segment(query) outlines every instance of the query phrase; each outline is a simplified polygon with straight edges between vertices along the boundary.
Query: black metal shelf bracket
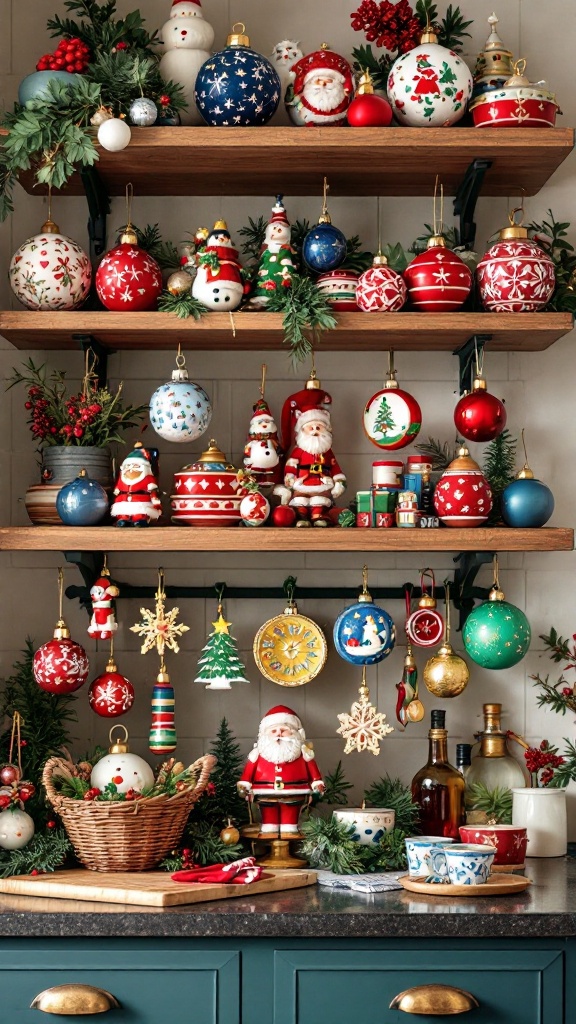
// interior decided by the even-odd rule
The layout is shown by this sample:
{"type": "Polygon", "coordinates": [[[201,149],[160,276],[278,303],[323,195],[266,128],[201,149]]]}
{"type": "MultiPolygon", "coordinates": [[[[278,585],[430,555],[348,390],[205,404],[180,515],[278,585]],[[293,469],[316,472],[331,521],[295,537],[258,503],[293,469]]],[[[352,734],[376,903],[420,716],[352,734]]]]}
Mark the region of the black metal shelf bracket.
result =
{"type": "Polygon", "coordinates": [[[472,385],[476,370],[476,351],[480,355],[485,347],[492,339],[492,334],[476,334],[467,340],[460,348],[453,351],[453,355],[457,355],[459,360],[459,394],[462,395],[472,390],[472,385]]]}
{"type": "Polygon", "coordinates": [[[110,199],[97,169],[93,166],[81,168],[80,175],[86,196],[89,211],[88,230],[90,245],[90,257],[95,262],[106,250],[106,242],[107,234],[106,230],[107,216],[110,212],[110,199]]]}
{"type": "Polygon", "coordinates": [[[91,335],[74,333],[72,339],[84,353],[89,352],[94,356],[92,371],[97,380],[99,389],[106,387],[107,377],[108,357],[110,351],[102,346],[98,340],[91,335]]]}
{"type": "Polygon", "coordinates": [[[467,250],[473,249],[476,235],[476,225],[474,218],[476,205],[486,173],[492,165],[492,161],[482,158],[475,158],[467,169],[454,197],[454,214],[460,218],[460,245],[467,250]]]}
{"type": "MultiPolygon", "coordinates": [[[[488,589],[474,586],[475,577],[482,564],[492,561],[492,553],[472,553],[466,552],[456,556],[455,561],[463,560],[456,569],[450,592],[455,609],[460,613],[460,630],[467,615],[473,608],[475,599],[487,599],[488,589]]],[[[90,588],[101,573],[104,557],[103,553],[91,552],[66,551],[65,556],[67,562],[77,565],[85,586],[71,585],[66,588],[66,597],[71,600],[77,599],[90,616],[92,611],[90,588]]],[[[295,596],[298,601],[336,599],[351,602],[357,600],[361,587],[313,587],[297,586],[295,596]]],[[[287,599],[284,586],[270,587],[246,586],[235,587],[225,585],[225,596],[230,599],[272,599],[280,602],[287,599]]],[[[195,599],[216,599],[216,585],[210,586],[165,586],[166,595],[169,600],[195,599]]],[[[375,600],[398,600],[404,602],[407,590],[415,600],[422,596],[421,588],[406,583],[401,586],[381,587],[370,585],[370,592],[375,600]]],[[[119,599],[153,600],[158,586],[135,586],[113,578],[120,591],[119,599]]]]}

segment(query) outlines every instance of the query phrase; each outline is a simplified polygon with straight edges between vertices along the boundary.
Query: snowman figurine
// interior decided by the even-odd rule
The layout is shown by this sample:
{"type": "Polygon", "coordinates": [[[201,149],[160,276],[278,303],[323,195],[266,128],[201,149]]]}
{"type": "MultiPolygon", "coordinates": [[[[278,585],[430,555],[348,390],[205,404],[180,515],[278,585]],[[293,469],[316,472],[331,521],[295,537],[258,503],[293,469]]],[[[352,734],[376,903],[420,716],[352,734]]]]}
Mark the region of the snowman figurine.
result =
{"type": "Polygon", "coordinates": [[[183,125],[199,125],[205,123],[197,109],[194,97],[195,82],[199,69],[211,55],[210,50],[214,40],[214,31],[211,25],[204,20],[200,0],[173,0],[170,18],[162,27],[161,34],[164,50],[160,63],[160,73],[164,81],[171,81],[182,85],[188,109],[179,113],[183,125]]]}
{"type": "Polygon", "coordinates": [[[244,465],[249,474],[253,476],[260,490],[269,490],[280,481],[281,473],[281,461],[282,451],[278,439],[278,429],[265,398],[260,398],[253,407],[253,415],[250,421],[249,432],[244,451],[244,465]]]}
{"type": "MultiPolygon", "coordinates": [[[[303,57],[299,42],[285,39],[274,46],[271,57],[271,62],[280,79],[281,85],[281,96],[284,97],[288,88],[294,81],[293,65],[303,57]]],[[[278,124],[293,124],[281,102],[272,122],[278,124]]]]}
{"type": "Polygon", "coordinates": [[[90,781],[91,786],[96,788],[103,792],[108,784],[113,783],[118,793],[126,793],[130,791],[141,793],[143,789],[150,787],[154,784],[154,772],[148,763],[138,755],[131,753],[128,743],[128,732],[125,726],[120,724],[112,727],[109,734],[110,744],[107,754],[98,760],[92,769],[90,781]],[[123,729],[125,739],[113,741],[113,734],[116,729],[123,729]]]}
{"type": "Polygon", "coordinates": [[[216,222],[207,240],[206,245],[197,255],[198,270],[192,286],[192,296],[209,309],[222,312],[230,312],[236,310],[241,304],[244,292],[244,286],[238,252],[234,247],[225,221],[221,220],[216,222]]]}

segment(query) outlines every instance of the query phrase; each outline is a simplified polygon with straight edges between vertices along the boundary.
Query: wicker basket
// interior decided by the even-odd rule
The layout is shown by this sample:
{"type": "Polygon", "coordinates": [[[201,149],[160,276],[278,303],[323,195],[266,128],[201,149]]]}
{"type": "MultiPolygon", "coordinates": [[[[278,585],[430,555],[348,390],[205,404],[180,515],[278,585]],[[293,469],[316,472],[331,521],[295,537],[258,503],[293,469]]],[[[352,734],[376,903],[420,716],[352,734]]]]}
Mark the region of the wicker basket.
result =
{"type": "Polygon", "coordinates": [[[49,801],[60,816],[78,859],[86,868],[96,871],[143,871],[155,867],[179,842],[192,806],[205,790],[216,759],[213,755],[205,755],[196,761],[192,767],[200,769],[199,777],[193,786],[172,796],[164,794],[129,802],[84,801],[63,796],[55,789],[53,779],[54,774],[71,778],[69,762],[54,756],[45,763],[42,779],[49,801]]]}

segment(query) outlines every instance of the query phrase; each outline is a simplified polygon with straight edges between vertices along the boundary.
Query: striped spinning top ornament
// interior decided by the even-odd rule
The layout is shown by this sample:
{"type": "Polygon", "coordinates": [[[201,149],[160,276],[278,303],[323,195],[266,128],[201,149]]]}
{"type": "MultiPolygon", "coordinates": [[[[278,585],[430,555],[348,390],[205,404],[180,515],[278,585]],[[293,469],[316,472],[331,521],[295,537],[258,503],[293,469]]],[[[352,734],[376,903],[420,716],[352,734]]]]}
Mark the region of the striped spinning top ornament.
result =
{"type": "Polygon", "coordinates": [[[176,750],[177,740],[174,716],[175,701],[174,692],[164,660],[166,648],[178,654],[179,648],[178,640],[190,627],[176,622],[179,610],[177,606],[166,614],[165,607],[164,569],[158,568],[158,587],[155,597],[155,607],[153,611],[144,608],[140,609],[142,620],[130,628],[142,638],[141,655],[155,648],[160,658],[160,667],[153,690],[151,706],[152,713],[149,737],[149,749],[156,754],[167,754],[176,750]]]}

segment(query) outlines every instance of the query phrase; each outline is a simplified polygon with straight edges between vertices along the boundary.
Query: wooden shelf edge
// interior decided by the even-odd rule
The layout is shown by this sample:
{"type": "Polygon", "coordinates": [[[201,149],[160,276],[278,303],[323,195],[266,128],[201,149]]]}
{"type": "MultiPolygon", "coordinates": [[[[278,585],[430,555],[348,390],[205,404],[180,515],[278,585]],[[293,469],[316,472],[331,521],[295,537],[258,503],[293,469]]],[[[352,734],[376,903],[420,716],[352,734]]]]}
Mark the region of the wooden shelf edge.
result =
{"type": "Polygon", "coordinates": [[[379,530],[330,528],[324,529],[230,528],[152,527],[145,529],[120,529],[113,527],[86,527],[82,528],[32,526],[0,528],[0,551],[112,551],[207,552],[217,551],[260,552],[271,551],[334,552],[483,551],[568,551],[574,549],[574,530],[567,528],[518,529],[498,528],[413,530],[396,528],[379,530]]]}

